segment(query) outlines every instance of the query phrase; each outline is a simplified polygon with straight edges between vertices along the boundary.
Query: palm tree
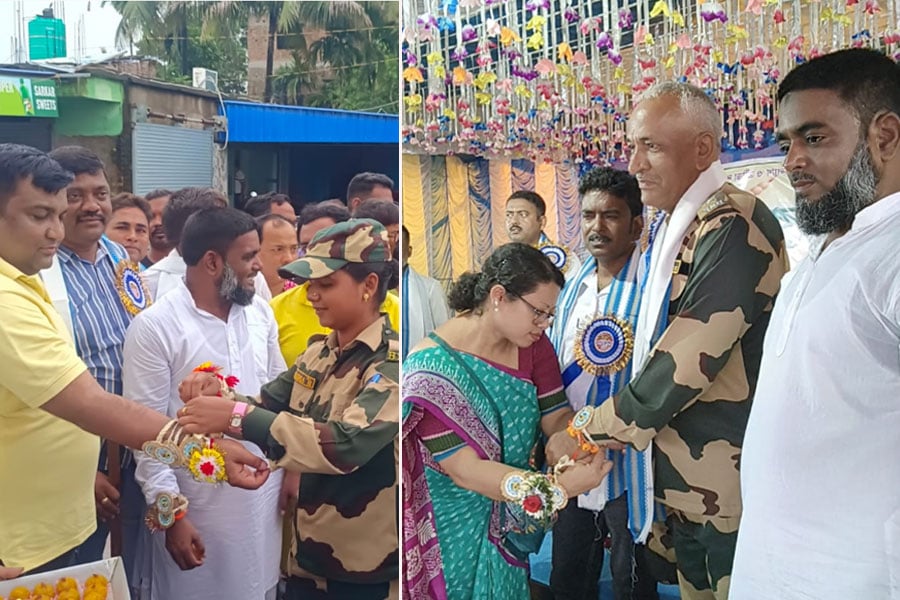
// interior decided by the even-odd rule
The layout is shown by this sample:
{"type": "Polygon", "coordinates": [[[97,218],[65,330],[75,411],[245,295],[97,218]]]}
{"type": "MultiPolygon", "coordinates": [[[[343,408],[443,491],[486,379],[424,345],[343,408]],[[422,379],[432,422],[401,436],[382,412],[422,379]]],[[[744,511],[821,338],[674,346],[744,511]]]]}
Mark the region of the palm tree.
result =
{"type": "Polygon", "coordinates": [[[303,97],[299,90],[321,83],[315,72],[332,68],[345,70],[358,64],[364,70],[369,83],[373,84],[379,73],[392,65],[384,57],[398,54],[399,13],[397,3],[386,0],[366,2],[345,0],[300,2],[291,0],[269,1],[215,1],[179,0],[141,2],[104,0],[104,4],[111,4],[122,16],[117,35],[118,45],[134,44],[136,40],[164,40],[164,58],[170,61],[178,60],[181,75],[188,75],[187,51],[189,42],[188,25],[202,22],[201,38],[219,36],[226,32],[230,34],[246,26],[250,19],[266,20],[268,30],[263,101],[270,102],[273,96],[273,73],[274,55],[277,35],[296,34],[302,45],[295,48],[293,64],[277,73],[279,95],[295,98],[303,97]],[[313,30],[325,31],[325,35],[306,47],[306,33],[313,30]]]}
{"type": "Polygon", "coordinates": [[[103,5],[110,4],[122,17],[116,32],[116,44],[121,47],[127,44],[133,48],[136,40],[162,40],[166,56],[158,58],[177,59],[180,73],[184,75],[190,75],[187,61],[189,38],[187,29],[191,19],[196,16],[195,2],[163,1],[126,1],[104,0],[103,5]]]}
{"type": "Polygon", "coordinates": [[[130,1],[116,1],[104,0],[103,6],[110,5],[122,16],[117,28],[115,42],[117,46],[121,48],[127,45],[133,49],[135,38],[139,39],[144,35],[159,35],[159,30],[163,20],[161,12],[160,2],[150,1],[146,2],[130,1]]]}
{"type": "Polygon", "coordinates": [[[204,34],[214,34],[223,29],[238,23],[246,24],[251,19],[265,19],[268,25],[264,97],[265,102],[271,101],[272,93],[272,79],[276,34],[281,33],[289,33],[296,22],[300,2],[287,0],[275,1],[242,1],[224,0],[211,2],[193,2],[201,12],[204,18],[204,34]]]}
{"type": "Polygon", "coordinates": [[[321,80],[312,66],[307,54],[299,50],[293,50],[292,55],[292,64],[281,66],[272,77],[273,99],[279,103],[298,105],[316,105],[323,100],[315,90],[321,89],[321,80]],[[305,90],[312,90],[312,92],[305,92],[305,90]]]}

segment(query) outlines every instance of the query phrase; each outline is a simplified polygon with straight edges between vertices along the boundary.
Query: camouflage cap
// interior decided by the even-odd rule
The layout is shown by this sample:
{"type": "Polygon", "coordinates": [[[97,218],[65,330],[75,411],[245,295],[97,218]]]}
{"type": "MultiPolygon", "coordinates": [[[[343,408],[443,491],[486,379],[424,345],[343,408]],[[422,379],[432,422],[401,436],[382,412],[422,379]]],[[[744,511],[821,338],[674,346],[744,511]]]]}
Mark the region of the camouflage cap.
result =
{"type": "Polygon", "coordinates": [[[391,261],[391,254],[386,229],[379,222],[369,219],[350,219],[319,231],[310,242],[303,257],[279,269],[278,273],[282,278],[301,283],[311,279],[317,279],[328,276],[350,263],[379,263],[391,261]]]}

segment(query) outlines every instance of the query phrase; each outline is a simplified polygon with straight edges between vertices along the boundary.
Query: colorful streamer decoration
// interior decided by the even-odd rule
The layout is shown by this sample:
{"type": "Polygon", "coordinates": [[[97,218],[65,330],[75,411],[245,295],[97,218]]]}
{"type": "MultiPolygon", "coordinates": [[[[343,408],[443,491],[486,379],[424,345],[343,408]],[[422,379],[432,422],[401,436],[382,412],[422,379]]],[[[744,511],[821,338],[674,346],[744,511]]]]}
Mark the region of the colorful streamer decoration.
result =
{"type": "Polygon", "coordinates": [[[594,0],[584,3],[566,0],[404,0],[404,95],[403,140],[405,152],[434,155],[464,154],[487,158],[524,159],[534,162],[607,165],[628,160],[624,126],[635,100],[657,81],[682,80],[706,89],[721,111],[725,128],[723,150],[733,152],[760,150],[773,144],[777,82],[795,65],[835,49],[866,46],[878,48],[896,59],[900,57],[900,30],[894,1],[879,4],[879,0],[764,0],[688,2],[684,0],[594,0]]]}

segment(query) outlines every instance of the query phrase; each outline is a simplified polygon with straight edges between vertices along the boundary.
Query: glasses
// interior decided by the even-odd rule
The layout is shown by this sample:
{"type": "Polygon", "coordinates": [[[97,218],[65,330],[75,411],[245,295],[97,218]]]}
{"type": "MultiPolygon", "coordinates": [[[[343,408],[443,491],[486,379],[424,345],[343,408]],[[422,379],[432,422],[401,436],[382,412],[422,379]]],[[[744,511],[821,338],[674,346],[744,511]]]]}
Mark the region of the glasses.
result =
{"type": "Polygon", "coordinates": [[[556,315],[552,313],[539,309],[523,298],[511,292],[507,292],[512,296],[519,299],[529,307],[533,313],[534,317],[534,323],[537,324],[545,323],[548,327],[552,325],[556,315]]]}

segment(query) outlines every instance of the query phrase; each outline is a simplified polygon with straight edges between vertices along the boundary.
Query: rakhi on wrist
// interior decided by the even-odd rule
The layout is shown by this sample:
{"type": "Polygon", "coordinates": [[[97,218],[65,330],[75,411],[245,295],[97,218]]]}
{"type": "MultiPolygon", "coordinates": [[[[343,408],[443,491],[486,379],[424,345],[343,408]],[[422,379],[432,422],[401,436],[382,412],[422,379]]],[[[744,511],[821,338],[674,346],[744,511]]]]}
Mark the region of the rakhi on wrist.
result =
{"type": "Polygon", "coordinates": [[[144,520],[146,525],[151,532],[163,531],[173,526],[176,521],[182,519],[187,513],[189,502],[187,498],[180,494],[175,494],[167,492],[163,492],[158,495],[153,503],[149,506],[144,520]]]}
{"type": "Polygon", "coordinates": [[[527,516],[539,522],[542,526],[547,527],[553,522],[556,513],[567,505],[568,499],[568,493],[556,480],[555,472],[550,474],[545,474],[534,471],[512,471],[504,476],[500,485],[501,494],[505,501],[520,507],[527,516]]]}
{"type": "Polygon", "coordinates": [[[154,441],[145,442],[142,447],[142,451],[159,461],[173,468],[182,467],[188,469],[195,480],[199,482],[216,483],[227,481],[224,465],[224,454],[209,437],[193,434],[187,434],[184,429],[176,420],[171,420],[163,427],[154,441]]]}
{"type": "Polygon", "coordinates": [[[220,381],[220,389],[219,396],[234,400],[234,388],[240,381],[235,375],[221,375],[222,367],[207,361],[194,368],[192,372],[205,372],[213,374],[220,381]]]}
{"type": "Polygon", "coordinates": [[[585,406],[576,413],[573,419],[569,421],[566,430],[569,436],[576,440],[581,450],[593,454],[599,453],[600,446],[594,442],[585,430],[593,415],[593,407],[585,406]]]}

